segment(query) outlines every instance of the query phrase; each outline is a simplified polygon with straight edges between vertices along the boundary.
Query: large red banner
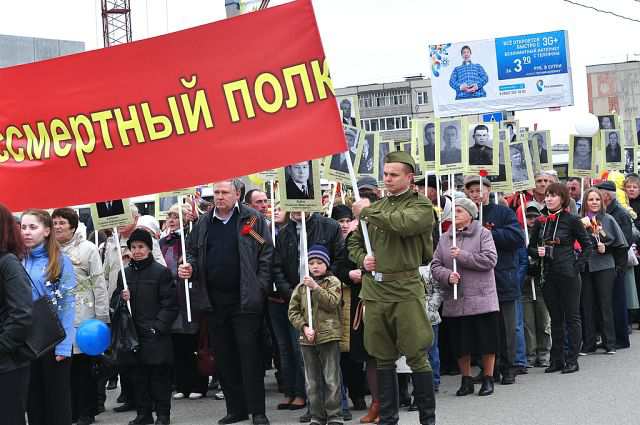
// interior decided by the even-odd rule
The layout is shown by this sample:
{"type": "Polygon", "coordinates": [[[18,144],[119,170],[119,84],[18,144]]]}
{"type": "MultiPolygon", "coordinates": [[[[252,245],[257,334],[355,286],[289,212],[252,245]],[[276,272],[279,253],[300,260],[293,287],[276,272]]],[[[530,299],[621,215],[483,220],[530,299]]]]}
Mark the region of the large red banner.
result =
{"type": "Polygon", "coordinates": [[[282,6],[138,42],[0,70],[0,201],[16,212],[31,207],[46,208],[81,204],[166,191],[248,174],[346,150],[343,133],[315,18],[310,0],[299,0],[282,6]]]}

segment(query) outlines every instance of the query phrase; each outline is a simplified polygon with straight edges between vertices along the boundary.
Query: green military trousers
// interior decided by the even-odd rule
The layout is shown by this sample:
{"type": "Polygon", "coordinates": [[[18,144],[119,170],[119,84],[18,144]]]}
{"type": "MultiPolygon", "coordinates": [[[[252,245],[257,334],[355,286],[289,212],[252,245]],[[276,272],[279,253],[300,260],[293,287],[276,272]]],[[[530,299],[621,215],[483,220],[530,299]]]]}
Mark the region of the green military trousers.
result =
{"type": "Polygon", "coordinates": [[[396,360],[401,356],[405,355],[408,365],[414,373],[432,371],[426,355],[433,342],[433,333],[431,324],[427,316],[425,306],[425,299],[411,299],[406,301],[396,302],[385,302],[365,300],[364,324],[364,344],[369,355],[376,359],[378,369],[394,369],[396,360]]]}

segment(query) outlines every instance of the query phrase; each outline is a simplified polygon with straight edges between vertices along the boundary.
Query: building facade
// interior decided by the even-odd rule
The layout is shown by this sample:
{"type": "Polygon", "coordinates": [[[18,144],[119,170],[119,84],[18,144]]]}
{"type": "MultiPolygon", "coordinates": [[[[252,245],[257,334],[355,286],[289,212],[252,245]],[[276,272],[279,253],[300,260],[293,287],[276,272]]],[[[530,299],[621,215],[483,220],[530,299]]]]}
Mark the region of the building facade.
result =
{"type": "Polygon", "coordinates": [[[407,77],[405,81],[380,84],[372,84],[346,87],[336,89],[336,97],[349,96],[357,96],[360,119],[360,127],[366,131],[379,131],[383,140],[409,141],[411,137],[411,120],[418,118],[433,118],[433,110],[430,80],[419,76],[414,77],[407,77]]]}
{"type": "Polygon", "coordinates": [[[587,67],[588,100],[590,112],[596,115],[618,114],[622,120],[623,124],[625,142],[625,146],[637,146],[640,137],[640,61],[593,65],[587,67]]]}
{"type": "Polygon", "coordinates": [[[47,39],[7,35],[0,35],[0,67],[7,67],[17,65],[30,63],[75,53],[83,52],[85,48],[84,42],[52,39],[47,39]]]}

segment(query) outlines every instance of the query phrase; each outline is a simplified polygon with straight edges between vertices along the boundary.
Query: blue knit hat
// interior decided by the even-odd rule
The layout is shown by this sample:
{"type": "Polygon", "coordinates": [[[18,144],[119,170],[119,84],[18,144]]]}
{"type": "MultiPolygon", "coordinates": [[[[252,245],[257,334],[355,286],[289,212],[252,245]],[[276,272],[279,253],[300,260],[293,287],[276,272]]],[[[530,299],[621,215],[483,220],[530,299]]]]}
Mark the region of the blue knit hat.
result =
{"type": "Polygon", "coordinates": [[[327,249],[322,245],[317,244],[312,246],[309,250],[308,255],[308,260],[315,259],[319,259],[323,261],[329,268],[330,264],[330,257],[327,249]]]}

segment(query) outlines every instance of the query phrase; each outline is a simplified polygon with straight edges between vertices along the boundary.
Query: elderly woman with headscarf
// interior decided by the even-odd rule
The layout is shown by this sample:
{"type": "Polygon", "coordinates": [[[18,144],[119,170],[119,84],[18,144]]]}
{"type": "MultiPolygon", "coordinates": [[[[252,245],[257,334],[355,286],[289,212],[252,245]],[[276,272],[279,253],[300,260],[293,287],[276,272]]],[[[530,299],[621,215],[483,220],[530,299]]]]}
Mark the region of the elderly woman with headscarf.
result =
{"type": "Polygon", "coordinates": [[[451,328],[452,344],[462,376],[462,383],[455,395],[462,396],[474,393],[474,386],[470,371],[472,354],[481,356],[484,373],[481,389],[478,394],[482,396],[492,394],[494,390],[493,377],[495,358],[499,345],[499,308],[494,271],[497,260],[496,248],[490,231],[474,220],[478,213],[477,207],[469,198],[455,200],[455,224],[442,237],[436,250],[431,266],[432,276],[438,281],[444,292],[443,316],[449,318],[448,324],[451,328]],[[458,288],[457,300],[453,296],[454,285],[458,288]],[[453,235],[455,230],[457,239],[454,246],[453,235]],[[457,268],[455,272],[453,265],[455,259],[457,268]]]}

